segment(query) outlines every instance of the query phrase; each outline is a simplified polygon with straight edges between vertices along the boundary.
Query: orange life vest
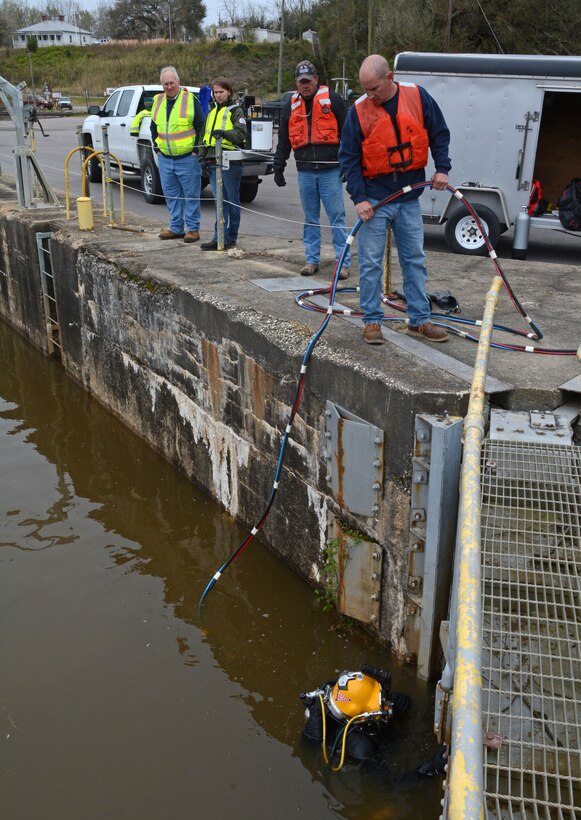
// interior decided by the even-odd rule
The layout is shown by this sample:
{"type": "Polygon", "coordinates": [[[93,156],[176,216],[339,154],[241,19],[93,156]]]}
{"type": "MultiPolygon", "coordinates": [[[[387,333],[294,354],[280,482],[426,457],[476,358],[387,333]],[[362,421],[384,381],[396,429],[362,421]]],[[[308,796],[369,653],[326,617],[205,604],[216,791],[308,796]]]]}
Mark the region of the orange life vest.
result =
{"type": "Polygon", "coordinates": [[[359,123],[363,133],[362,156],[362,172],[364,177],[371,178],[398,171],[404,172],[425,167],[428,161],[429,138],[425,128],[419,88],[416,84],[398,83],[399,90],[396,119],[397,131],[394,127],[392,117],[387,113],[382,105],[375,105],[365,94],[355,102],[359,123]]]}
{"type": "Polygon", "coordinates": [[[337,120],[331,109],[331,102],[329,88],[321,85],[313,98],[310,118],[307,114],[305,102],[298,92],[294,93],[291,100],[291,111],[288,128],[290,141],[293,151],[301,148],[308,144],[339,144],[339,132],[337,120]],[[309,135],[309,118],[312,122],[309,135]]]}

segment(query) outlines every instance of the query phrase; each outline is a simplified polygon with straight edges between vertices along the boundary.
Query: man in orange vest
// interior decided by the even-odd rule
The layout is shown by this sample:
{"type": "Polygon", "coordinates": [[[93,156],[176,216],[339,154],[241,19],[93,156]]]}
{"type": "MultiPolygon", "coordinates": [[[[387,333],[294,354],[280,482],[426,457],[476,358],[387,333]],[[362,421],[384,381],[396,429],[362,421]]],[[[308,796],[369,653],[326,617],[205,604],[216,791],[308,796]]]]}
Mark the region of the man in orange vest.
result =
{"type": "MultiPolygon", "coordinates": [[[[283,108],[274,160],[274,181],[278,187],[286,186],[284,171],[288,157],[293,149],[298,173],[298,184],[305,220],[303,229],[306,263],[299,273],[305,276],[312,275],[319,271],[321,244],[320,207],[322,202],[332,228],[332,240],[337,261],[344,249],[348,234],[346,224],[342,182],[338,159],[338,151],[341,132],[346,114],[345,104],[339,95],[320,85],[315,65],[304,59],[296,66],[295,73],[297,91],[290,95],[283,108]]],[[[346,252],[339,278],[346,279],[349,273],[350,245],[346,252]]]]}
{"type": "Polygon", "coordinates": [[[158,237],[163,240],[182,239],[187,243],[197,242],[199,238],[200,214],[201,170],[197,154],[197,147],[203,133],[205,118],[200,103],[192,93],[182,87],[176,69],[172,66],[166,66],[159,72],[164,91],[154,98],[151,108],[151,133],[157,159],[161,184],[170,215],[169,228],[161,231],[158,237]]]}
{"type": "Polygon", "coordinates": [[[445,342],[448,337],[446,330],[430,321],[430,303],[425,290],[427,275],[423,245],[423,226],[419,197],[423,189],[414,190],[374,211],[373,206],[406,186],[424,182],[429,149],[436,166],[431,180],[434,190],[446,190],[451,165],[449,154],[450,134],[442,113],[434,99],[422,88],[414,84],[394,82],[387,60],[380,55],[370,55],[362,63],[359,76],[365,94],[359,98],[349,112],[343,129],[339,157],[348,190],[362,223],[358,236],[361,308],[364,314],[363,338],[367,344],[383,344],[382,323],[384,316],[381,304],[382,265],[388,226],[392,226],[403,276],[403,289],[407,304],[408,334],[434,342],[445,342]]]}

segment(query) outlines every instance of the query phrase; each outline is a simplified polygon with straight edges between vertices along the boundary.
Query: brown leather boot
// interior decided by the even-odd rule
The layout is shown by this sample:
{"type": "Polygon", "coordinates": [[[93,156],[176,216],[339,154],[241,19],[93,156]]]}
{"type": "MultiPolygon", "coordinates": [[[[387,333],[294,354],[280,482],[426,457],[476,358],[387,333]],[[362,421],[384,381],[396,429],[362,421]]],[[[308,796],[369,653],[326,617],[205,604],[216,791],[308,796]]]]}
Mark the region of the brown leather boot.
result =
{"type": "Polygon", "coordinates": [[[428,341],[435,342],[446,342],[448,339],[448,334],[445,329],[430,322],[416,327],[408,325],[407,330],[407,335],[423,338],[428,341]]]}

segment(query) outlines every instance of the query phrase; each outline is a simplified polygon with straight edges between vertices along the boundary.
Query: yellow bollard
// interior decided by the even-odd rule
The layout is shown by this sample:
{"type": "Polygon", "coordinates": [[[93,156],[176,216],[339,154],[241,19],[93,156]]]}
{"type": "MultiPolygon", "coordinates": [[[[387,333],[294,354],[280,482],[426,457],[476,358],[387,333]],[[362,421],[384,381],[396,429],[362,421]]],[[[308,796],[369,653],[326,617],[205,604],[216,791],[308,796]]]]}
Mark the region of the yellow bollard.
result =
{"type": "Polygon", "coordinates": [[[94,224],[91,197],[82,196],[77,198],[77,205],[80,230],[93,230],[94,224]]]}

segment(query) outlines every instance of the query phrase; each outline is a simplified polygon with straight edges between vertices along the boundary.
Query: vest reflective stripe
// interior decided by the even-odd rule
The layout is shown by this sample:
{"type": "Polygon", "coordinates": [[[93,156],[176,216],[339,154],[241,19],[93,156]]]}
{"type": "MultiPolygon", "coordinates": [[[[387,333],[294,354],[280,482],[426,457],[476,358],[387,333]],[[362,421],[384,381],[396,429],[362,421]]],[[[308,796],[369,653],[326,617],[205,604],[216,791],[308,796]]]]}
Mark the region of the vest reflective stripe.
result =
{"type": "Polygon", "coordinates": [[[428,159],[429,138],[424,125],[423,112],[419,90],[416,84],[399,83],[398,103],[395,129],[392,118],[381,105],[375,105],[365,94],[355,102],[357,116],[364,137],[362,147],[362,171],[364,177],[370,178],[394,172],[420,169],[427,165],[428,159]]]}
{"type": "Polygon", "coordinates": [[[313,99],[310,118],[307,114],[305,102],[298,92],[294,93],[291,99],[291,114],[289,118],[289,140],[294,151],[308,144],[318,144],[335,145],[339,144],[339,131],[337,121],[331,109],[331,102],[329,89],[325,86],[320,86],[313,99]],[[309,134],[309,119],[311,123],[309,134]]]}
{"type": "MultiPolygon", "coordinates": [[[[233,130],[234,126],[232,119],[232,111],[239,106],[235,103],[220,109],[216,107],[211,110],[206,120],[205,129],[203,140],[204,145],[211,146],[216,146],[216,138],[211,136],[212,132],[219,129],[224,130],[233,130]],[[220,124],[217,123],[218,117],[222,117],[220,124]]],[[[222,138],[222,147],[227,150],[237,149],[236,145],[225,138],[222,138]]]]}
{"type": "Polygon", "coordinates": [[[156,96],[152,108],[152,120],[156,123],[157,131],[156,143],[163,152],[170,155],[179,155],[191,153],[195,143],[196,132],[193,126],[194,110],[194,97],[185,88],[181,88],[170,113],[169,121],[167,121],[167,97],[165,93],[156,96]]]}

